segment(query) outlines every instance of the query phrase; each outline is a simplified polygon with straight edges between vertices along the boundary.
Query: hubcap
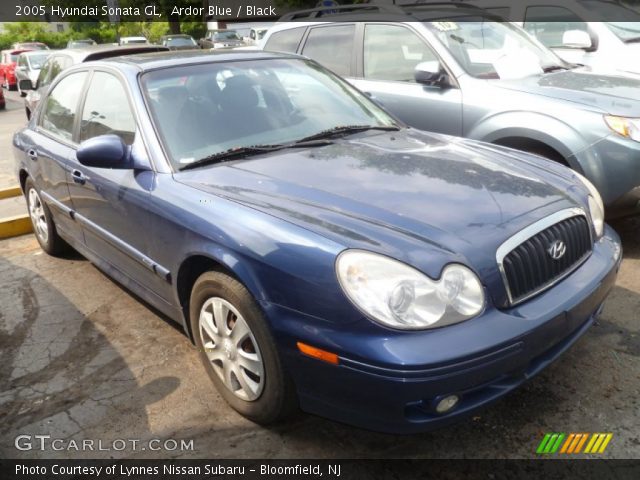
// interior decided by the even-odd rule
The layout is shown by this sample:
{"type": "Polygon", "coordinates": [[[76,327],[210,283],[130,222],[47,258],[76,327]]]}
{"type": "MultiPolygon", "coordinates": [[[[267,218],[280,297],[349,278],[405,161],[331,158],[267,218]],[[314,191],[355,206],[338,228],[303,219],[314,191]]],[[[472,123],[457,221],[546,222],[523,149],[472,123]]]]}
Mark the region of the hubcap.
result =
{"type": "Polygon", "coordinates": [[[254,401],[258,399],[264,387],[264,366],[258,345],[247,323],[234,306],[222,298],[212,297],[203,304],[199,317],[199,327],[201,339],[206,354],[214,370],[227,388],[238,398],[248,401],[254,401]]]}
{"type": "Polygon", "coordinates": [[[28,193],[29,213],[35,232],[38,237],[42,242],[46,243],[48,239],[48,228],[43,205],[37,191],[33,188],[31,188],[28,193]]]}

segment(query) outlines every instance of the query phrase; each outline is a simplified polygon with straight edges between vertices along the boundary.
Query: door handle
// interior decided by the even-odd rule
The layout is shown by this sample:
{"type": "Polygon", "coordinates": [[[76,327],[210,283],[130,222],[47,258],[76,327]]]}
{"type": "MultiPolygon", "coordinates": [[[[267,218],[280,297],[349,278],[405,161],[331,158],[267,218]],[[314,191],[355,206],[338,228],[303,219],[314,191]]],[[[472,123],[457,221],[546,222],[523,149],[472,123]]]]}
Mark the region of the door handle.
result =
{"type": "Polygon", "coordinates": [[[37,151],[33,148],[31,148],[26,151],[27,155],[31,160],[36,161],[38,157],[37,151]]]}
{"type": "Polygon", "coordinates": [[[78,170],[73,170],[71,174],[71,175],[73,179],[74,183],[81,184],[81,185],[85,184],[86,180],[85,175],[84,177],[83,173],[78,170]]]}

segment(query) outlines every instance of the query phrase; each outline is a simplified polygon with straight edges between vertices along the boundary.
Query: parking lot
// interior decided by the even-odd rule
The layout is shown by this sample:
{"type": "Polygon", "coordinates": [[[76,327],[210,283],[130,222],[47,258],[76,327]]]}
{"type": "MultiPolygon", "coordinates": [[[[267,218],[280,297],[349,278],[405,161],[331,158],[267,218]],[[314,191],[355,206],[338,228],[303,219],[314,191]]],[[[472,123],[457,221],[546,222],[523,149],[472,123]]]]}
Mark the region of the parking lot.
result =
{"type": "MultiPolygon", "coordinates": [[[[193,348],[180,329],[119,286],[77,254],[55,259],[44,254],[32,234],[0,242],[0,457],[168,458],[534,458],[536,448],[545,432],[611,432],[614,436],[604,455],[610,458],[640,458],[640,226],[637,218],[612,222],[622,237],[625,256],[617,283],[597,324],[558,361],[514,393],[465,422],[434,432],[411,436],[395,436],[373,433],[303,414],[282,425],[266,428],[255,425],[235,413],[217,394],[193,348]],[[87,439],[112,445],[115,439],[140,440],[122,449],[80,451],[43,449],[16,450],[15,438],[20,435],[50,435],[52,439],[63,439],[62,445],[87,439]],[[157,439],[155,450],[144,446],[157,439]],[[182,439],[189,448],[179,448],[182,439]]],[[[7,111],[0,111],[0,188],[13,185],[12,173],[11,134],[25,122],[22,103],[15,92],[7,92],[7,111]]]]}

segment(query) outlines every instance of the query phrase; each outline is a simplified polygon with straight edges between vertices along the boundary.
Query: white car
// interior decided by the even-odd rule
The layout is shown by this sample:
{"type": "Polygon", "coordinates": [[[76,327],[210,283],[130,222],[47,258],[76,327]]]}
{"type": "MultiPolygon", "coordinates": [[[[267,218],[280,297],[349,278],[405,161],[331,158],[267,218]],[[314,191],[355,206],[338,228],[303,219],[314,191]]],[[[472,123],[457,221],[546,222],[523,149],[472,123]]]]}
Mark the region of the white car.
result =
{"type": "Polygon", "coordinates": [[[640,7],[631,7],[620,3],[604,0],[557,0],[550,2],[543,0],[519,0],[515,3],[511,0],[466,0],[466,3],[475,5],[511,21],[520,26],[566,61],[589,66],[599,71],[618,71],[640,75],[640,7]],[[623,21],[593,21],[591,20],[625,20],[623,21]]]}
{"type": "Polygon", "coordinates": [[[132,36],[130,37],[121,37],[119,43],[119,45],[144,44],[149,44],[149,43],[146,37],[140,36],[132,36]]]}
{"type": "Polygon", "coordinates": [[[33,51],[24,52],[19,55],[15,72],[18,91],[22,97],[26,96],[26,92],[20,88],[20,80],[30,80],[34,89],[42,67],[46,60],[54,52],[50,50],[35,50],[33,51]]]}

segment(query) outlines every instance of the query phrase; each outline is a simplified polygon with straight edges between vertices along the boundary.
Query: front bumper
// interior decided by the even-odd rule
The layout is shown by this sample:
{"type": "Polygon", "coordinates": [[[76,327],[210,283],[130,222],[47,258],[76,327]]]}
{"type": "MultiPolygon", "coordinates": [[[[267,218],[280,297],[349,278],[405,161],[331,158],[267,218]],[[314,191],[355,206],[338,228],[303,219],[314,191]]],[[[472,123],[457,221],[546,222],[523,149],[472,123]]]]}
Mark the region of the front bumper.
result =
{"type": "Polygon", "coordinates": [[[510,310],[499,310],[489,306],[480,317],[441,329],[417,332],[400,332],[384,329],[365,319],[361,322],[338,327],[271,305],[265,307],[275,332],[285,365],[296,385],[301,407],[305,411],[364,428],[392,433],[412,433],[434,429],[467,416],[509,392],[542,370],[571,346],[590,326],[615,282],[621,259],[620,243],[617,234],[607,225],[604,237],[595,244],[592,255],[580,268],[549,290],[510,310]],[[303,355],[295,348],[297,340],[339,354],[341,363],[337,367],[303,355]],[[445,414],[435,413],[435,401],[447,394],[456,394],[462,399],[453,410],[445,414]]]}
{"type": "MultiPolygon", "coordinates": [[[[583,174],[595,185],[602,197],[609,218],[640,213],[640,143],[617,135],[612,134],[595,143],[589,148],[582,151],[574,157],[582,170],[583,174]]],[[[572,158],[569,163],[573,163],[572,158]]]]}

